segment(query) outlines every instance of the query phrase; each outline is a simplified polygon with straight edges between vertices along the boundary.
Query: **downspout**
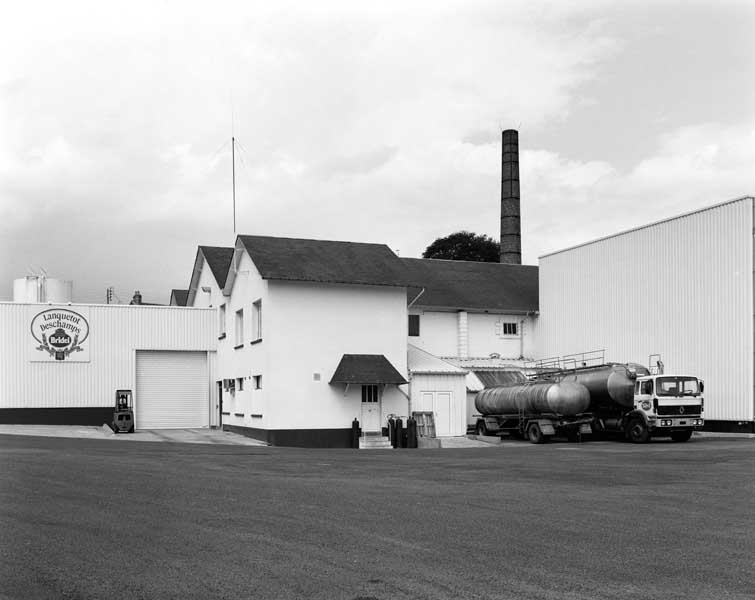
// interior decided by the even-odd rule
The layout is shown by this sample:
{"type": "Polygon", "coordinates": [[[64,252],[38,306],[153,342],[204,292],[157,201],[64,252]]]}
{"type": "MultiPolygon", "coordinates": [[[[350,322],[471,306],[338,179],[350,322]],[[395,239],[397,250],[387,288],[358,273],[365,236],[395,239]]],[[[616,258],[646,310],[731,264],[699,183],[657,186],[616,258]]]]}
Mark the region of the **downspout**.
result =
{"type": "Polygon", "coordinates": [[[520,344],[520,359],[524,358],[523,348],[524,350],[524,326],[525,320],[523,319],[519,322],[520,344]]]}

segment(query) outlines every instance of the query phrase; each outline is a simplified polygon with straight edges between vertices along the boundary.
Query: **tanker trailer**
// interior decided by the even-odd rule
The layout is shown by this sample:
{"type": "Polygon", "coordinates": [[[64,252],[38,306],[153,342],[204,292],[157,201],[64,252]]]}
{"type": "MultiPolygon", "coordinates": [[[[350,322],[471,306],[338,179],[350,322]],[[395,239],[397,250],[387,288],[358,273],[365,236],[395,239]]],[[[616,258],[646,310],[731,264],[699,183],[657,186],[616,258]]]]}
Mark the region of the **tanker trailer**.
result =
{"type": "Polygon", "coordinates": [[[533,443],[542,443],[548,437],[558,434],[564,434],[572,441],[578,440],[582,433],[589,433],[591,429],[592,415],[586,412],[590,403],[590,395],[588,389],[580,383],[574,382],[534,381],[529,383],[492,387],[480,391],[475,398],[475,407],[481,416],[477,421],[476,428],[478,435],[499,435],[505,433],[517,436],[526,436],[533,443]]]}

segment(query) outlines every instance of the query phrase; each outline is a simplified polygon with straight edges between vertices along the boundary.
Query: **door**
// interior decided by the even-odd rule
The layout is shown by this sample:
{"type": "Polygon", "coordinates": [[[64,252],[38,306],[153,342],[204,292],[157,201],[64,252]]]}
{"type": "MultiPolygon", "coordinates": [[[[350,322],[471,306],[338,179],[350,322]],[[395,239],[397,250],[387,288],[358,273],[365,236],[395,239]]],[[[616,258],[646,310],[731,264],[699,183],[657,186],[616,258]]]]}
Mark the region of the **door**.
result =
{"type": "Polygon", "coordinates": [[[223,421],[223,388],[222,381],[217,381],[217,390],[218,406],[215,407],[218,412],[218,418],[219,428],[222,429],[223,421]]]}
{"type": "Polygon", "coordinates": [[[364,432],[381,432],[381,414],[379,389],[378,385],[362,385],[361,414],[361,427],[364,432]]]}
{"type": "Polygon", "coordinates": [[[136,390],[134,411],[135,415],[136,429],[185,428],[209,428],[210,400],[207,358],[207,352],[167,351],[140,351],[136,351],[136,390]]]}
{"type": "Polygon", "coordinates": [[[452,392],[436,392],[435,394],[433,411],[435,415],[435,420],[436,436],[451,435],[451,406],[452,392]]]}

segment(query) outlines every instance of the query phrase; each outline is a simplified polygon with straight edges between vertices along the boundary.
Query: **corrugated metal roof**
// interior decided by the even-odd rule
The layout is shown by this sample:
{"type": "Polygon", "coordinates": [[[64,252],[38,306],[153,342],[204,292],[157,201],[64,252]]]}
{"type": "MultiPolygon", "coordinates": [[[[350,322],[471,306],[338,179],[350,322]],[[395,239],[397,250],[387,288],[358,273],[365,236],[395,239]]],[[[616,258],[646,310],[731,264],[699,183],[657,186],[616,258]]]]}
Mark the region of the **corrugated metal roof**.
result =
{"type": "Polygon", "coordinates": [[[747,200],[754,201],[755,199],[751,196],[743,196],[688,212],[633,228],[617,232],[613,234],[591,240],[539,256],[540,259],[566,252],[589,245],[621,236],[687,217],[703,212],[715,209],[738,202],[747,200]]]}
{"type": "Polygon", "coordinates": [[[538,266],[449,260],[402,258],[413,280],[413,288],[408,291],[409,301],[413,306],[448,309],[488,310],[519,313],[535,312],[539,309],[538,288],[538,266]]]}
{"type": "Polygon", "coordinates": [[[408,383],[404,378],[387,359],[384,355],[344,354],[330,382],[335,383],[362,384],[366,385],[375,384],[394,384],[399,385],[408,383]]]}
{"type": "Polygon", "coordinates": [[[452,374],[465,375],[467,371],[441,359],[417,347],[410,344],[408,347],[408,368],[411,373],[436,374],[452,374]]]}
{"type": "Polygon", "coordinates": [[[392,286],[405,287],[412,283],[404,263],[386,245],[336,241],[315,240],[241,235],[240,239],[263,279],[392,286]]]}

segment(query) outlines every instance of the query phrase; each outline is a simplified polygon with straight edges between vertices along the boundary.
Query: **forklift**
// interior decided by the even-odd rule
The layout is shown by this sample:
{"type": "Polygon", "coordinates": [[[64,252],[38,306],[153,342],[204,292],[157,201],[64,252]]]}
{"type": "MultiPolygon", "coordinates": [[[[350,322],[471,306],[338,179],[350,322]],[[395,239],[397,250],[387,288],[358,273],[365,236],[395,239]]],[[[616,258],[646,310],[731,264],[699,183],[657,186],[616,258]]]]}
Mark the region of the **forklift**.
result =
{"type": "Polygon", "coordinates": [[[117,390],[115,397],[115,408],[111,427],[116,434],[120,432],[129,433],[133,433],[135,429],[134,424],[133,402],[131,390],[117,390]]]}

